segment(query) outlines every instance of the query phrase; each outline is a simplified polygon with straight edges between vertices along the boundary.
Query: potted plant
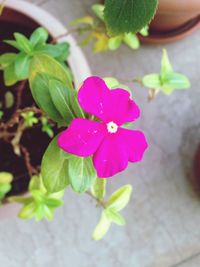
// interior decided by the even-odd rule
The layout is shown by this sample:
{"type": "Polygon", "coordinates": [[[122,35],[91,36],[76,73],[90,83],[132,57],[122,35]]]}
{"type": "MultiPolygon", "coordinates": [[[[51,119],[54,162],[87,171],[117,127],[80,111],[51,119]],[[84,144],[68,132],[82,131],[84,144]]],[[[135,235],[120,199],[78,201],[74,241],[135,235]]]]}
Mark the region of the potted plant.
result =
{"type": "MultiPolygon", "coordinates": [[[[88,66],[80,50],[61,24],[41,9],[21,1],[13,0],[7,2],[1,18],[4,24],[10,25],[6,29],[6,38],[0,58],[0,65],[2,72],[1,81],[3,89],[0,96],[0,145],[3,152],[0,156],[0,198],[2,205],[0,212],[15,208],[12,203],[20,203],[19,217],[26,219],[34,217],[37,221],[45,218],[51,221],[55,209],[63,204],[63,196],[66,188],[71,187],[76,193],[86,193],[97,201],[98,205],[103,209],[100,220],[93,234],[95,241],[100,239],[106,234],[112,222],[122,226],[126,223],[120,212],[128,203],[131,196],[132,188],[129,184],[121,187],[105,200],[106,184],[107,178],[111,177],[127,168],[129,162],[140,162],[148,146],[145,136],[141,131],[131,129],[132,122],[140,117],[140,109],[133,99],[131,91],[128,87],[123,85],[116,79],[91,76],[88,66]],[[18,26],[19,32],[14,31],[18,26]],[[69,58],[69,48],[71,53],[69,58]],[[61,42],[57,43],[58,38],[61,42]],[[19,24],[23,21],[23,25],[19,24]]],[[[147,75],[138,82],[149,88],[153,95],[160,91],[168,95],[176,89],[185,89],[189,87],[189,82],[186,77],[173,71],[166,52],[164,49],[160,73],[147,75]]],[[[116,27],[111,23],[110,32],[117,34],[120,24],[116,27]]],[[[150,7],[151,14],[156,5],[150,7]]],[[[148,15],[143,22],[149,19],[148,15]]],[[[145,26],[141,22],[140,27],[145,26]]]]}

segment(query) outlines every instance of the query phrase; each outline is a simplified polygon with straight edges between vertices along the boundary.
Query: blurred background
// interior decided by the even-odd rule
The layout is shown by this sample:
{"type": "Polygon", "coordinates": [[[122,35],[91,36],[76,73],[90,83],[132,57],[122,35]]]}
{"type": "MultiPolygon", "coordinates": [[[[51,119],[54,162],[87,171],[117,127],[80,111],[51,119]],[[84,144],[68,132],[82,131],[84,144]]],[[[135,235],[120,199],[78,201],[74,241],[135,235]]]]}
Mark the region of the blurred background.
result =
{"type": "MultiPolygon", "coordinates": [[[[85,194],[78,196],[70,190],[65,193],[65,205],[57,210],[53,222],[44,221],[37,223],[33,220],[27,222],[16,218],[1,219],[0,224],[0,266],[5,267],[55,267],[113,267],[196,267],[200,266],[200,199],[193,189],[189,181],[195,152],[200,141],[200,87],[199,83],[200,71],[200,32],[197,31],[185,39],[174,43],[162,45],[153,44],[149,45],[143,44],[139,50],[133,51],[124,45],[115,52],[108,52],[94,55],[89,46],[83,48],[93,75],[116,77],[123,80],[130,80],[135,77],[142,77],[146,74],[159,72],[162,49],[166,48],[175,70],[188,76],[191,82],[191,89],[183,91],[175,91],[169,98],[160,93],[153,102],[148,103],[147,98],[148,94],[147,90],[133,83],[127,83],[132,88],[134,98],[141,108],[142,114],[141,119],[136,122],[135,128],[143,130],[146,134],[149,144],[149,149],[142,163],[130,165],[128,170],[108,181],[108,193],[129,182],[133,187],[133,195],[131,202],[123,212],[127,222],[126,226],[121,228],[113,225],[106,237],[101,242],[95,242],[90,239],[92,231],[98,220],[100,212],[93,201],[85,194]]],[[[57,18],[67,27],[72,20],[83,16],[88,13],[92,4],[97,2],[93,0],[45,0],[27,0],[45,9],[57,18]]]]}

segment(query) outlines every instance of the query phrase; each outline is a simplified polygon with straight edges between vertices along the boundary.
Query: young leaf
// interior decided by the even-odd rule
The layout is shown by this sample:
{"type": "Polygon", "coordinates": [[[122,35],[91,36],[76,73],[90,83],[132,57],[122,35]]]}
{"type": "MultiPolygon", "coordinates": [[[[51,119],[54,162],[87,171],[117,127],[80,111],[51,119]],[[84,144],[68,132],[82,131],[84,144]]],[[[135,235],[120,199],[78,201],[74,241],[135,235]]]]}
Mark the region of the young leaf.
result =
{"type": "Polygon", "coordinates": [[[188,78],[184,75],[177,73],[173,73],[175,72],[171,73],[170,73],[166,75],[166,86],[168,86],[172,87],[176,89],[187,89],[191,87],[190,82],[188,78]]]}
{"type": "Polygon", "coordinates": [[[94,13],[100,20],[104,21],[104,10],[105,6],[101,4],[95,4],[93,5],[92,6],[92,10],[94,13]]]}
{"type": "Polygon", "coordinates": [[[166,79],[166,75],[173,72],[173,69],[171,64],[169,60],[168,54],[166,49],[163,49],[163,53],[161,63],[161,80],[164,82],[166,79]]]}
{"type": "Polygon", "coordinates": [[[131,32],[134,33],[138,32],[150,22],[154,15],[157,7],[158,1],[156,0],[106,0],[105,3],[104,16],[107,27],[110,34],[115,35],[131,32]]]}
{"type": "Polygon", "coordinates": [[[12,46],[18,50],[21,50],[21,48],[19,44],[14,40],[4,40],[4,43],[9,44],[11,46],[12,46]]]}
{"type": "Polygon", "coordinates": [[[8,109],[12,107],[13,107],[15,101],[13,93],[11,91],[7,91],[5,94],[5,107],[8,109]]]}
{"type": "Polygon", "coordinates": [[[32,46],[30,42],[27,38],[27,37],[20,33],[14,33],[14,36],[21,51],[25,52],[26,54],[30,54],[32,51],[32,46]]]}
{"type": "Polygon", "coordinates": [[[149,88],[156,89],[160,89],[162,86],[160,79],[160,75],[158,74],[151,74],[144,76],[144,77],[142,81],[143,85],[149,88]]]}
{"type": "Polygon", "coordinates": [[[100,178],[96,178],[95,182],[94,183],[91,188],[91,191],[92,193],[97,199],[102,200],[104,198],[106,191],[106,179],[100,178]]]}
{"type": "Polygon", "coordinates": [[[21,210],[18,215],[20,218],[25,219],[29,219],[33,217],[35,212],[37,208],[37,203],[33,202],[29,202],[31,203],[26,204],[21,210]]]}
{"type": "Polygon", "coordinates": [[[80,24],[87,24],[92,26],[94,22],[94,19],[90,16],[84,16],[84,17],[73,20],[70,24],[72,26],[76,26],[80,24]]]}
{"type": "Polygon", "coordinates": [[[0,65],[3,69],[8,66],[15,61],[17,54],[13,53],[4,53],[6,54],[2,54],[0,57],[0,65]]]}
{"type": "Polygon", "coordinates": [[[108,44],[108,48],[111,50],[115,50],[119,48],[122,42],[123,37],[120,35],[118,36],[116,36],[109,39],[108,44]]]}
{"type": "Polygon", "coordinates": [[[96,227],[93,233],[93,239],[97,241],[102,239],[105,236],[109,229],[111,225],[111,220],[107,218],[107,216],[105,212],[106,211],[103,211],[99,222],[96,227]]]}
{"type": "Polygon", "coordinates": [[[40,27],[36,29],[32,34],[30,38],[30,42],[32,45],[34,47],[39,44],[45,44],[48,38],[48,34],[47,30],[42,27],[40,27]]]}
{"type": "Polygon", "coordinates": [[[41,169],[42,178],[44,185],[48,192],[55,193],[53,192],[58,192],[66,188],[66,187],[69,183],[68,171],[69,165],[67,158],[67,153],[64,153],[58,146],[57,141],[57,137],[55,137],[46,150],[42,160],[41,169]]]}
{"type": "Polygon", "coordinates": [[[7,172],[0,172],[0,183],[3,184],[7,184],[11,183],[13,179],[13,175],[11,173],[7,172]]]}
{"type": "Polygon", "coordinates": [[[128,203],[130,199],[132,191],[132,186],[130,185],[125,185],[112,194],[107,203],[107,208],[114,209],[112,210],[118,211],[122,210],[128,203]]]}
{"type": "Polygon", "coordinates": [[[125,220],[122,215],[117,212],[116,210],[110,208],[106,208],[108,209],[105,209],[105,211],[107,218],[111,220],[114,223],[121,226],[125,225],[125,220]]]}
{"type": "Polygon", "coordinates": [[[138,38],[135,34],[131,33],[128,33],[124,35],[123,39],[124,43],[132,49],[138,49],[140,46],[140,42],[138,38]]]}
{"type": "Polygon", "coordinates": [[[21,113],[22,118],[23,116],[24,122],[26,127],[32,127],[33,125],[38,123],[38,118],[36,117],[35,116],[34,112],[30,111],[31,112],[27,112],[21,113]]]}
{"type": "Polygon", "coordinates": [[[86,158],[74,156],[69,159],[69,163],[68,170],[70,183],[74,191],[80,193],[84,192],[91,187],[95,180],[96,176],[96,172],[93,166],[92,159],[89,157],[86,158]]]}

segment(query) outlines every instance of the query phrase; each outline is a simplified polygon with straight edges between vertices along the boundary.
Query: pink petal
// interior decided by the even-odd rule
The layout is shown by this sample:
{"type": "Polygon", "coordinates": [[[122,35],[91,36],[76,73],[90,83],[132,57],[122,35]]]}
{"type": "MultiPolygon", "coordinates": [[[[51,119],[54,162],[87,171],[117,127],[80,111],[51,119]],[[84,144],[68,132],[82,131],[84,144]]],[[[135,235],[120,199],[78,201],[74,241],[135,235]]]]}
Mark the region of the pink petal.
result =
{"type": "Polygon", "coordinates": [[[100,119],[104,121],[105,121],[106,117],[106,113],[107,107],[109,103],[110,90],[109,89],[101,78],[93,76],[86,79],[80,89],[78,93],[78,99],[79,103],[84,110],[89,113],[94,115],[100,119]]]}
{"type": "Polygon", "coordinates": [[[128,152],[126,146],[123,141],[122,137],[117,133],[115,134],[108,134],[103,140],[99,147],[95,153],[93,158],[93,162],[97,172],[98,177],[101,178],[105,178],[110,177],[122,171],[127,167],[128,163],[128,152]]]}
{"type": "Polygon", "coordinates": [[[68,129],[62,132],[59,137],[58,140],[58,144],[60,148],[69,153],[74,154],[78,156],[85,157],[92,155],[97,149],[99,145],[107,133],[106,127],[104,124],[84,119],[74,119],[68,129]]]}
{"type": "Polygon", "coordinates": [[[111,96],[110,97],[109,106],[107,109],[108,114],[107,117],[109,120],[113,121],[119,125],[121,125],[127,122],[131,122],[137,119],[140,115],[140,110],[139,108],[134,101],[130,99],[130,93],[127,91],[123,89],[115,89],[110,91],[111,96]]]}
{"type": "Polygon", "coordinates": [[[138,162],[142,160],[145,151],[148,147],[148,145],[146,139],[144,135],[141,131],[137,131],[120,128],[119,131],[119,133],[123,139],[126,144],[128,155],[129,153],[129,161],[134,162],[138,162]]]}

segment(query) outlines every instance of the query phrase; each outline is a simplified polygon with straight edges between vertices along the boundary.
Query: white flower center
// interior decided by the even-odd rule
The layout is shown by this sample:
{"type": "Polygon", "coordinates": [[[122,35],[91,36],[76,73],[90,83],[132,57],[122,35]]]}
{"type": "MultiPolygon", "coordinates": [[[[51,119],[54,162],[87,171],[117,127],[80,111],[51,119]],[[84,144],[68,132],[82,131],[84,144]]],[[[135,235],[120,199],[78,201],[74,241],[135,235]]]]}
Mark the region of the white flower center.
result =
{"type": "Polygon", "coordinates": [[[108,123],[107,124],[107,129],[109,133],[116,133],[118,129],[118,125],[112,121],[108,123]]]}

